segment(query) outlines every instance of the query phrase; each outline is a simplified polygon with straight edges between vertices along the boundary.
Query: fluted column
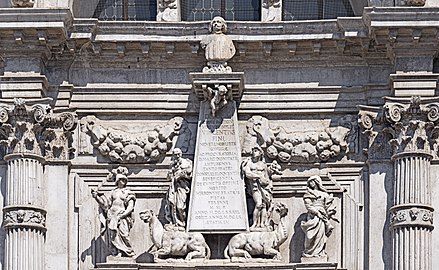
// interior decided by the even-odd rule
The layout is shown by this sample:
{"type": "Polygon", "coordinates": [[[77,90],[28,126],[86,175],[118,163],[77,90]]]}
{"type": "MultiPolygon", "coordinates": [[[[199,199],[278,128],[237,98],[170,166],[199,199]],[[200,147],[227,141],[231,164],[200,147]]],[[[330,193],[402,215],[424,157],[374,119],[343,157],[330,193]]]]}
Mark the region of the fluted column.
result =
{"type": "Polygon", "coordinates": [[[11,154],[4,157],[8,164],[8,169],[6,183],[6,193],[4,210],[4,228],[6,232],[5,257],[5,269],[12,270],[44,270],[44,248],[45,234],[46,230],[45,225],[46,212],[43,207],[43,172],[42,157],[37,155],[27,154],[11,154]]]}
{"type": "Polygon", "coordinates": [[[394,184],[393,205],[390,209],[390,226],[393,244],[393,270],[432,270],[432,233],[433,227],[432,184],[432,180],[430,176],[431,160],[437,157],[439,131],[439,98],[414,96],[410,98],[404,97],[386,97],[385,105],[381,108],[376,107],[360,106],[360,124],[369,138],[369,156],[376,154],[384,155],[391,150],[386,147],[391,145],[393,154],[391,158],[394,164],[394,184]]]}
{"type": "Polygon", "coordinates": [[[393,155],[394,165],[394,175],[395,179],[394,192],[394,206],[390,209],[391,213],[391,226],[393,237],[393,265],[395,270],[431,270],[431,251],[432,247],[431,242],[433,226],[433,209],[431,205],[430,164],[432,156],[425,153],[406,152],[393,155]]]}
{"type": "Polygon", "coordinates": [[[49,104],[50,98],[27,100],[20,99],[10,100],[4,100],[0,105],[0,156],[8,163],[4,205],[3,227],[6,231],[5,252],[5,270],[45,270],[45,265],[46,216],[48,215],[45,204],[46,198],[43,174],[44,170],[43,166],[46,161],[64,160],[70,158],[71,132],[76,124],[76,115],[66,112],[57,114],[53,113],[49,104]]]}

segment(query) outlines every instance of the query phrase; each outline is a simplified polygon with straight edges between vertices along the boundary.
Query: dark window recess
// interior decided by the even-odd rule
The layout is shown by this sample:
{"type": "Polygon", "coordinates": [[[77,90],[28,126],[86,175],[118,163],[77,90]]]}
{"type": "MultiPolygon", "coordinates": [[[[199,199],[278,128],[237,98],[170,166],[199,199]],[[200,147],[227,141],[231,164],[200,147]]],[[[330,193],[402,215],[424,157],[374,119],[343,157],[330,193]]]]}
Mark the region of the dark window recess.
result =
{"type": "Polygon", "coordinates": [[[155,21],[157,13],[157,0],[151,0],[147,1],[145,0],[99,0],[98,4],[95,11],[93,15],[94,18],[98,18],[99,20],[112,21],[128,21],[155,21]]]}
{"type": "Polygon", "coordinates": [[[309,20],[330,19],[334,19],[338,17],[351,17],[355,16],[352,8],[350,4],[349,0],[283,0],[283,20],[287,21],[298,20],[309,20]]]}
{"type": "Polygon", "coordinates": [[[433,72],[435,73],[439,73],[439,58],[435,58],[437,59],[434,59],[433,66],[433,72]]]}
{"type": "Polygon", "coordinates": [[[261,17],[261,13],[260,0],[181,0],[181,15],[183,21],[201,21],[210,20],[216,16],[220,16],[229,21],[260,21],[261,17]]]}

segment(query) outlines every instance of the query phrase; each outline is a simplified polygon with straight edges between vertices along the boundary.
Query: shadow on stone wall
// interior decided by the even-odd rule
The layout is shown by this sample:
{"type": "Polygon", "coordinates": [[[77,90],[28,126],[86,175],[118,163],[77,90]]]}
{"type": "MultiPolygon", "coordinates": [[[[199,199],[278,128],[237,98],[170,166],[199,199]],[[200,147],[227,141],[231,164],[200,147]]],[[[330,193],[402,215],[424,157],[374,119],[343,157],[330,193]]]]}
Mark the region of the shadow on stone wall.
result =
{"type": "Polygon", "coordinates": [[[304,248],[305,235],[300,226],[302,221],[306,220],[307,214],[308,213],[302,213],[297,219],[294,225],[294,234],[293,234],[291,239],[289,248],[290,252],[290,262],[297,263],[301,262],[301,258],[304,248]]]}

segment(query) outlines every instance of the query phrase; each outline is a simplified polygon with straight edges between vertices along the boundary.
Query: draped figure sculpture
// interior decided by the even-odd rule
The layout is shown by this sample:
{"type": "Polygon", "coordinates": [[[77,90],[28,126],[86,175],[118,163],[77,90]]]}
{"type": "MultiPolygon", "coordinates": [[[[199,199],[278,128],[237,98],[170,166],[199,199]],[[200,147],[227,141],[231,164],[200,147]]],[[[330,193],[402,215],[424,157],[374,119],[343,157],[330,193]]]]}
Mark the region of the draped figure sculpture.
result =
{"type": "Polygon", "coordinates": [[[328,193],[326,189],[323,186],[321,178],[318,176],[312,176],[307,181],[307,190],[303,198],[305,206],[308,212],[306,220],[301,222],[301,227],[305,235],[305,239],[304,250],[302,256],[302,261],[307,260],[307,258],[311,258],[315,260],[323,261],[327,261],[327,255],[325,249],[327,240],[335,227],[330,222],[331,219],[337,221],[333,216],[337,213],[333,204],[334,197],[328,193]]]}
{"type": "Polygon", "coordinates": [[[93,197],[98,203],[103,213],[105,219],[101,221],[105,225],[104,228],[108,231],[111,245],[110,246],[110,251],[113,256],[122,257],[131,257],[135,255],[129,236],[132,227],[134,222],[133,212],[136,199],[135,194],[126,187],[127,183],[127,176],[128,170],[124,167],[120,167],[109,173],[109,178],[114,178],[115,182],[116,188],[112,190],[108,196],[104,195],[99,195],[95,189],[91,191],[93,197]]]}
{"type": "Polygon", "coordinates": [[[271,175],[275,173],[280,173],[279,166],[275,160],[269,167],[266,163],[263,157],[264,151],[257,145],[252,148],[251,156],[242,163],[242,170],[246,181],[247,191],[253,198],[255,205],[253,213],[253,223],[251,226],[250,230],[269,230],[268,218],[267,214],[273,200],[272,187],[273,187],[272,182],[271,175]]]}
{"type": "Polygon", "coordinates": [[[178,148],[174,148],[173,153],[172,160],[170,164],[170,168],[168,172],[167,178],[171,183],[166,195],[166,207],[165,205],[166,218],[170,223],[179,227],[185,227],[186,223],[187,194],[190,192],[190,183],[192,175],[192,161],[188,159],[182,157],[182,151],[178,148]]]}

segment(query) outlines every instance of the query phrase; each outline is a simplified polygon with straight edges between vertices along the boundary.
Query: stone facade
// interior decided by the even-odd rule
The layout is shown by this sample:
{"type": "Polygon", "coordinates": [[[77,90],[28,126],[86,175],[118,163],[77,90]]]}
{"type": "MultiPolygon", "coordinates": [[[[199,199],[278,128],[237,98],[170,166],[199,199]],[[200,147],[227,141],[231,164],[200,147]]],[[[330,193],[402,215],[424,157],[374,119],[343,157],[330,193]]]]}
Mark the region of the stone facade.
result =
{"type": "Polygon", "coordinates": [[[281,21],[286,0],[261,0],[261,21],[229,21],[216,17],[211,21],[181,22],[184,0],[157,0],[157,21],[102,21],[85,16],[90,10],[81,10],[82,0],[15,0],[0,2],[0,195],[2,222],[0,233],[0,268],[5,270],[56,269],[258,269],[432,270],[439,268],[439,231],[434,229],[439,201],[439,130],[438,82],[439,76],[439,4],[437,0],[351,1],[355,17],[308,21],[281,21]]]}

